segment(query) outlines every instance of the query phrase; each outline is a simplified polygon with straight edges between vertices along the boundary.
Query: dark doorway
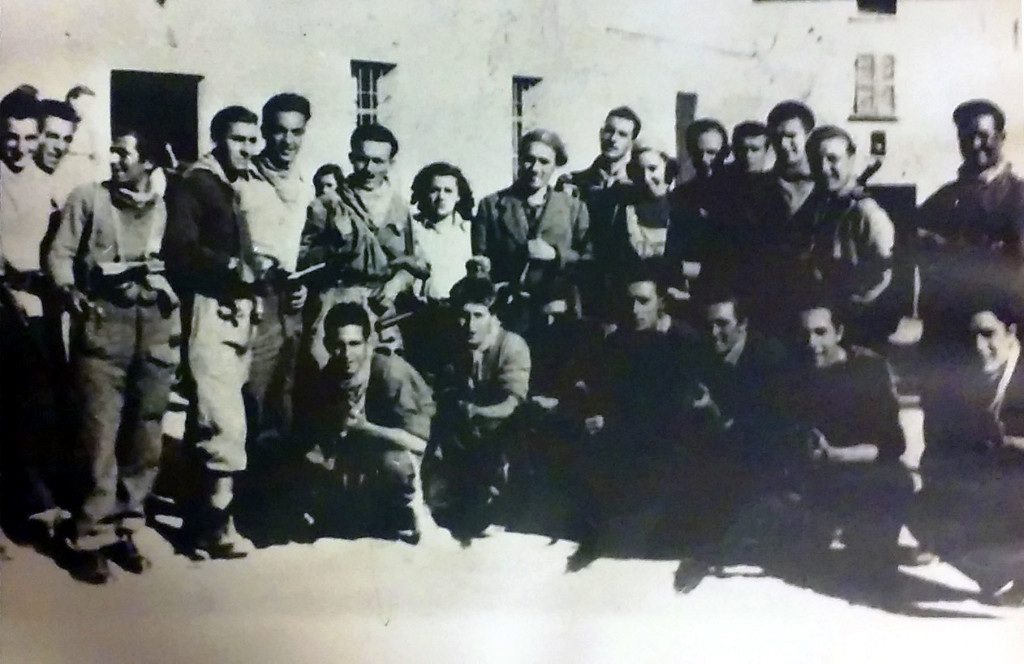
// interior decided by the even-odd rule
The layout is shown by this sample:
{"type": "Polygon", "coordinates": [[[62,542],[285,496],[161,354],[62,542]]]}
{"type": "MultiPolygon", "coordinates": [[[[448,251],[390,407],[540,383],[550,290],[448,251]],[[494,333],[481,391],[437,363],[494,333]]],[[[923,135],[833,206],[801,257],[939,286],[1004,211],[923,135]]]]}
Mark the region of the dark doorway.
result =
{"type": "Polygon", "coordinates": [[[689,157],[685,138],[687,129],[696,117],[697,94],[692,92],[678,92],[676,98],[676,124],[675,128],[677,153],[680,168],[677,179],[678,182],[684,182],[692,178],[695,173],[689,157]]]}
{"type": "Polygon", "coordinates": [[[198,85],[203,76],[195,75],[142,71],[114,70],[111,74],[111,127],[127,127],[139,130],[161,145],[170,145],[178,161],[193,162],[198,158],[198,118],[197,99],[198,85]]]}

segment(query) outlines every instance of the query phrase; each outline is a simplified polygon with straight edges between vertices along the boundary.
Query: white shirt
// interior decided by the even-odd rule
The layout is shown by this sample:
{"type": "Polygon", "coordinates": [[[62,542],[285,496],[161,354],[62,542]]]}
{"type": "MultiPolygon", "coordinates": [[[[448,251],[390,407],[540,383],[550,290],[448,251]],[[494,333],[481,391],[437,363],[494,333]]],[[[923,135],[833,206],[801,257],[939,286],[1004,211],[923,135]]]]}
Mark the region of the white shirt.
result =
{"type": "Polygon", "coordinates": [[[241,208],[247,219],[254,248],[257,252],[271,256],[279,261],[283,269],[291,273],[296,270],[302,232],[306,219],[307,207],[314,197],[313,185],[294,167],[286,174],[276,173],[279,177],[272,183],[264,179],[255,179],[248,181],[239,181],[236,185],[240,194],[241,208]]]}
{"type": "Polygon", "coordinates": [[[417,220],[413,220],[413,235],[423,257],[430,267],[430,276],[424,285],[424,295],[433,299],[445,299],[449,297],[452,286],[466,275],[466,263],[472,256],[470,224],[455,212],[453,215],[430,227],[425,226],[417,220]]]}

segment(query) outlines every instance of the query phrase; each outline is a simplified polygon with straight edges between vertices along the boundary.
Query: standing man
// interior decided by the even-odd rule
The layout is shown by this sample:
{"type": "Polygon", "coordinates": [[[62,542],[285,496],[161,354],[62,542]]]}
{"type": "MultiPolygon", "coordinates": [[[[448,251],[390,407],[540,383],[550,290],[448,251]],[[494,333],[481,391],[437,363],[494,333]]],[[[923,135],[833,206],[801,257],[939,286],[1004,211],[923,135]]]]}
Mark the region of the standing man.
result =
{"type": "Polygon", "coordinates": [[[738,173],[753,175],[768,172],[770,163],[769,161],[770,149],[768,130],[763,123],[756,121],[745,121],[734,126],[732,134],[732,149],[735,157],[734,168],[738,173]]]}
{"type": "Polygon", "coordinates": [[[71,575],[88,583],[105,583],[110,575],[108,559],[132,574],[142,573],[150,563],[136,548],[132,535],[145,524],[144,506],[156,477],[161,456],[162,422],[179,358],[180,321],[177,298],[164,277],[161,251],[167,222],[164,201],[149,181],[159,154],[138,130],[114,131],[110,181],[77,187],[68,199],[48,260],[49,271],[73,315],[83,317],[81,334],[72,349],[76,392],[82,408],[80,443],[90,468],[85,502],[76,510],[73,532],[69,544],[72,552],[71,575]]]}
{"type": "Polygon", "coordinates": [[[253,409],[249,434],[254,442],[260,443],[290,438],[292,423],[292,395],[299,341],[302,327],[301,313],[307,294],[307,288],[289,277],[296,270],[306,210],[315,197],[311,182],[300,169],[298,161],[311,113],[308,99],[293,93],[281,93],[270,98],[263,107],[261,129],[265,143],[263,151],[252,160],[260,177],[240,184],[243,207],[257,258],[262,264],[260,271],[266,275],[267,291],[261,296],[262,310],[252,348],[252,364],[247,388],[252,400],[253,409]]]}
{"type": "Polygon", "coordinates": [[[642,125],[639,116],[629,107],[621,106],[609,110],[599,133],[600,154],[587,169],[571,173],[565,180],[576,189],[587,208],[593,252],[593,266],[587,266],[582,287],[585,311],[589,314],[604,315],[606,301],[611,294],[607,265],[614,257],[613,219],[616,208],[625,203],[633,184],[628,168],[642,125]]]}
{"type": "Polygon", "coordinates": [[[255,257],[247,221],[241,209],[237,183],[257,177],[250,160],[259,139],[257,115],[242,106],[230,106],[216,113],[209,127],[213,150],[185,172],[180,182],[171,188],[168,197],[168,231],[165,249],[168,271],[178,291],[193,298],[187,358],[194,383],[195,397],[186,437],[194,443],[203,469],[202,487],[196,504],[184,519],[195,549],[217,559],[243,556],[249,544],[238,535],[231,514],[235,479],[247,466],[247,426],[243,387],[249,378],[252,341],[259,316],[260,264],[255,257]]]}
{"type": "MultiPolygon", "coordinates": [[[[560,274],[564,274],[590,256],[589,219],[587,208],[581,200],[550,185],[555,168],[566,165],[567,157],[564,145],[558,135],[548,130],[538,129],[523,135],[519,148],[519,172],[515,181],[510,187],[485,197],[480,203],[472,228],[473,254],[486,256],[491,261],[491,275],[494,281],[507,283],[514,292],[530,293],[542,283],[560,274]]],[[[530,313],[525,313],[522,319],[509,324],[516,330],[525,332],[530,313]]]]}
{"type": "Polygon", "coordinates": [[[790,318],[782,304],[797,297],[804,284],[793,272],[798,262],[798,251],[794,238],[798,230],[809,225],[810,206],[806,204],[814,188],[814,184],[805,150],[806,139],[816,123],[812,111],[800,101],[788,100],[777,104],[770,112],[766,122],[775,157],[774,168],[768,176],[751,187],[749,194],[743,201],[742,222],[744,226],[739,275],[740,282],[758,285],[752,299],[760,305],[755,317],[763,321],[768,332],[780,332],[790,326],[790,318]]]}
{"type": "Polygon", "coordinates": [[[74,182],[75,175],[73,169],[59,168],[64,163],[76,134],[79,119],[74,110],[68,103],[52,100],[42,100],[39,105],[40,129],[40,139],[39,146],[34,156],[35,163],[41,171],[52,177],[52,199],[57,210],[61,209],[72,188],[82,182],[74,182]]]}
{"type": "Polygon", "coordinates": [[[855,165],[855,145],[847,131],[833,126],[822,126],[814,130],[808,139],[806,150],[817,189],[810,200],[811,224],[806,234],[798,240],[809,278],[824,285],[834,297],[840,298],[847,310],[848,330],[851,340],[861,344],[871,345],[883,342],[894,329],[901,312],[886,297],[892,280],[895,227],[885,211],[859,187],[855,165]]]}
{"type": "Polygon", "coordinates": [[[3,495],[4,525],[15,539],[48,541],[61,514],[52,491],[56,487],[52,473],[58,461],[68,457],[54,445],[63,438],[57,407],[64,363],[64,351],[56,316],[48,315],[60,310],[54,287],[42,268],[42,247],[53,210],[46,174],[32,162],[39,147],[40,105],[33,95],[17,89],[0,100],[0,269],[3,318],[0,324],[4,367],[1,393],[5,438],[1,447],[4,468],[3,495]]]}
{"type": "Polygon", "coordinates": [[[672,219],[668,229],[665,254],[672,261],[673,269],[684,260],[701,264],[701,271],[705,273],[711,268],[717,270],[731,253],[731,238],[727,232],[729,221],[728,207],[732,202],[727,179],[724,175],[724,164],[729,152],[728,135],[723,125],[718,120],[705,118],[694,121],[686,128],[685,139],[688,154],[695,171],[693,178],[675,188],[671,194],[672,208],[672,219]]]}
{"type": "Polygon", "coordinates": [[[367,125],[355,128],[350,138],[352,173],[344,182],[335,196],[321,197],[310,204],[302,237],[300,268],[326,263],[311,333],[311,353],[318,366],[323,366],[327,359],[322,340],[323,318],[335,303],[347,300],[373,301],[378,314],[393,309],[399,295],[408,295],[417,279],[426,279],[430,272],[417,253],[407,202],[390,180],[390,172],[398,151],[398,141],[390,130],[380,125],[367,125]]]}
{"type": "Polygon", "coordinates": [[[1014,173],[1002,154],[1005,136],[1005,115],[999,107],[987,100],[972,100],[960,104],[953,113],[962,161],[956,180],[943,186],[925,201],[918,210],[917,221],[921,253],[918,262],[922,268],[922,306],[925,323],[925,339],[931,343],[955,346],[959,332],[951,322],[961,317],[959,302],[968,301],[971,291],[987,284],[1008,283],[1020,288],[1024,258],[1024,181],[1014,173]]]}

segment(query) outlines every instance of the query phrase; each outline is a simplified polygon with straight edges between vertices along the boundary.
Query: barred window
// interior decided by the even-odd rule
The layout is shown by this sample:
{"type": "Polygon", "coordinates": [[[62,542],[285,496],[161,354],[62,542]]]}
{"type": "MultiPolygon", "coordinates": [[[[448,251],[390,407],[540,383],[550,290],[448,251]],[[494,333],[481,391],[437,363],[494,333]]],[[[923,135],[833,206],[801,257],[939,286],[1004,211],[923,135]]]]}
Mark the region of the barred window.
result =
{"type": "Polygon", "coordinates": [[[527,129],[532,128],[532,116],[535,105],[535,100],[530,92],[543,80],[538,77],[517,75],[512,77],[512,143],[513,165],[513,178],[518,172],[518,151],[520,139],[527,129]]]}
{"type": "Polygon", "coordinates": [[[356,120],[357,126],[379,123],[379,112],[382,104],[388,97],[383,91],[382,81],[397,65],[392,63],[357,60],[351,60],[351,75],[355,79],[356,91],[356,120]]]}
{"type": "Polygon", "coordinates": [[[895,95],[894,57],[890,54],[881,55],[873,54],[861,54],[856,57],[855,68],[855,91],[854,108],[850,120],[896,120],[895,95]]]}

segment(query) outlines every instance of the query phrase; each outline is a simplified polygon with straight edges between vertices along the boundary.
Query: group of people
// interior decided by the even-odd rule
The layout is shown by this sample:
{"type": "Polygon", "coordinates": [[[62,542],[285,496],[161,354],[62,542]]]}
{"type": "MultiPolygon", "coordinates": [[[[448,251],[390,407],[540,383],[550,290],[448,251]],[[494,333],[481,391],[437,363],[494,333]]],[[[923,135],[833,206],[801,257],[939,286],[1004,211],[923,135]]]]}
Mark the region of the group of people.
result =
{"type": "MultiPolygon", "coordinates": [[[[570,569],[601,556],[620,517],[656,504],[663,529],[680,535],[676,588],[686,592],[724,562],[723,535],[741,509],[768,491],[794,496],[824,514],[817,553],[843,546],[871,578],[889,579],[898,565],[929,551],[954,561],[967,529],[973,542],[1024,543],[1024,378],[1018,368],[1019,276],[1024,268],[1024,184],[1002,158],[1005,114],[988,100],[966,101],[952,114],[964,160],[956,179],[924,202],[904,234],[865,189],[852,136],[839,126],[817,126],[812,110],[796,100],[778,103],[765,120],[741,122],[731,134],[715,119],[696,120],[685,132],[695,177],[679,184],[677,160],[640,142],[641,119],[627,106],[610,110],[599,132],[600,154],[587,169],[555,177],[569,159],[557,133],[537,128],[521,136],[515,182],[477,202],[461,169],[445,161],[426,165],[412,182],[411,203],[390,176],[400,143],[384,125],[359,125],[350,138],[351,173],[327,163],[310,178],[298,166],[312,106],[298,93],[275,94],[257,114],[241,105],[223,108],[210,122],[211,151],[192,164],[166,164],[166,151],[134,126],[113,129],[109,179],[66,188],[58,176],[79,122],[74,107],[20,87],[0,102],[0,246],[2,261],[4,529],[56,543],[62,562],[78,580],[103,584],[116,566],[140,574],[150,563],[135,543],[160,466],[165,412],[174,389],[188,400],[184,450],[197,479],[177,498],[188,550],[212,558],[244,557],[250,545],[234,523],[240,496],[287,465],[318,481],[322,512],[303,504],[296,523],[328,522],[340,496],[359,496],[368,534],[414,543],[445,528],[463,543],[487,533],[524,491],[553,486],[578,544],[570,569]],[[918,372],[928,429],[921,469],[907,469],[893,373],[884,357],[890,336],[912,307],[894,274],[900,264],[919,264],[923,326],[918,372]],[[914,526],[923,551],[901,549],[899,531],[921,514],[966,514],[958,530],[914,526]]],[[[983,592],[1003,602],[1024,600],[1024,571],[976,571],[983,592]]]]}

